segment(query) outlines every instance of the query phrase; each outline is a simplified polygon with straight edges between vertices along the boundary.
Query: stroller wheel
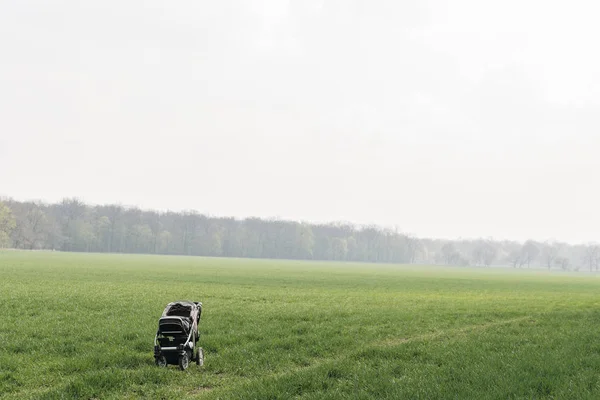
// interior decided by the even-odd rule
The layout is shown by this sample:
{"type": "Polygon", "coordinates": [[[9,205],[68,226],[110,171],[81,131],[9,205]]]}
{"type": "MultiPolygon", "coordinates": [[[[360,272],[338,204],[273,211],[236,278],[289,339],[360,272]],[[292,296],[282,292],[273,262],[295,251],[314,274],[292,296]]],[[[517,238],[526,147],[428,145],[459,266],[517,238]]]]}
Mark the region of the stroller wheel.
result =
{"type": "Polygon", "coordinates": [[[157,366],[162,367],[166,367],[167,365],[167,361],[165,356],[159,356],[155,358],[155,362],[157,366]]]}
{"type": "Polygon", "coordinates": [[[198,348],[196,359],[196,364],[199,366],[203,366],[204,360],[203,348],[198,348]]]}
{"type": "Polygon", "coordinates": [[[190,361],[188,352],[185,353],[179,357],[179,366],[182,371],[187,369],[189,365],[189,361],[190,361]]]}

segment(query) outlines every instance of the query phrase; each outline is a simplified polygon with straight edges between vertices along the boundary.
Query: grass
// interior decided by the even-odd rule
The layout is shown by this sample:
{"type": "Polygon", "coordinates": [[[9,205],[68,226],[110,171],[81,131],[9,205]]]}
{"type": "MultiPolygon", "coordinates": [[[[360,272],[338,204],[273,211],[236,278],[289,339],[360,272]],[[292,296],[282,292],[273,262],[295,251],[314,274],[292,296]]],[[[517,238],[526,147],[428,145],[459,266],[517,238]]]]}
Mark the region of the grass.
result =
{"type": "Polygon", "coordinates": [[[430,267],[147,256],[103,255],[0,251],[0,399],[166,399],[183,398],[218,399],[370,399],[375,398],[478,399],[600,398],[600,278],[535,272],[430,267]],[[159,316],[167,303],[180,298],[204,302],[200,343],[205,351],[205,366],[182,372],[173,367],[161,370],[153,365],[152,343],[159,316]]]}

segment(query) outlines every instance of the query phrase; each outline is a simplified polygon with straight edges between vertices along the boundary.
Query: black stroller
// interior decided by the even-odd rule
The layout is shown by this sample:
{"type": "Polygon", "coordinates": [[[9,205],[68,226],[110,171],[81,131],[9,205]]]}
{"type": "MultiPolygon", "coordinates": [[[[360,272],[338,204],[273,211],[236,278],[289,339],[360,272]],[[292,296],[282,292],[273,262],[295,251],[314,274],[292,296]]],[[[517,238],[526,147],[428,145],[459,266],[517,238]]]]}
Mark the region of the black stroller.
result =
{"type": "Polygon", "coordinates": [[[158,330],[155,338],[154,347],[154,354],[156,366],[165,367],[169,364],[175,365],[179,365],[181,370],[185,370],[189,365],[190,361],[195,361],[197,365],[202,366],[204,361],[203,349],[197,346],[199,338],[198,325],[201,317],[202,309],[202,303],[190,301],[177,301],[168,304],[164,310],[159,322],[158,330]]]}

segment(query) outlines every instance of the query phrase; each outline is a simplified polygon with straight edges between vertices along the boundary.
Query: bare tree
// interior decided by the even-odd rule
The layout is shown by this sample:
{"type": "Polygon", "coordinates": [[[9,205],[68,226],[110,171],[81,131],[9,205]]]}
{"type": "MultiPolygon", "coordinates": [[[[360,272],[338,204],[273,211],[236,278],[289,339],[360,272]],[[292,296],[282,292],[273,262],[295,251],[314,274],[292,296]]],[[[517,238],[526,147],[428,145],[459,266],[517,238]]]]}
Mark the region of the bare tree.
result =
{"type": "Polygon", "coordinates": [[[520,249],[513,249],[509,254],[507,258],[507,260],[513,268],[521,268],[524,264],[524,256],[523,258],[524,252],[520,249]]]}
{"type": "Polygon", "coordinates": [[[483,253],[483,262],[486,267],[488,267],[495,261],[498,256],[498,249],[494,243],[490,241],[487,241],[485,245],[485,250],[483,253]]]}
{"type": "Polygon", "coordinates": [[[59,226],[63,236],[62,245],[62,250],[71,251],[77,236],[76,229],[76,221],[86,213],[87,207],[79,198],[64,198],[59,204],[55,205],[57,216],[59,226]]]}
{"type": "Polygon", "coordinates": [[[478,243],[476,243],[472,250],[471,257],[472,263],[476,266],[483,265],[483,247],[479,241],[478,243]]]}
{"type": "Polygon", "coordinates": [[[472,255],[472,259],[476,265],[482,265],[488,267],[493,263],[497,256],[498,251],[495,245],[489,240],[480,240],[474,247],[472,255]]]}
{"type": "Polygon", "coordinates": [[[162,231],[162,225],[160,219],[162,215],[158,212],[144,212],[143,217],[152,232],[152,236],[151,253],[158,253],[159,242],[159,238],[162,231]]]}
{"type": "Polygon", "coordinates": [[[408,260],[411,264],[415,262],[417,257],[423,250],[423,245],[420,239],[413,235],[408,234],[405,238],[408,252],[408,260]]]}
{"type": "Polygon", "coordinates": [[[542,245],[541,252],[541,256],[544,263],[548,269],[551,269],[554,264],[559,265],[558,259],[561,248],[560,244],[553,241],[547,241],[542,245]]]}
{"type": "Polygon", "coordinates": [[[48,229],[48,220],[43,210],[36,203],[29,203],[27,209],[24,220],[18,221],[20,226],[19,226],[22,236],[23,241],[25,242],[28,249],[35,249],[42,246],[48,229]]]}
{"type": "Polygon", "coordinates": [[[570,264],[570,262],[568,258],[564,257],[557,257],[555,261],[556,265],[560,267],[563,271],[565,271],[569,270],[570,264]]]}
{"type": "Polygon", "coordinates": [[[530,240],[526,242],[525,243],[522,248],[522,254],[523,264],[527,264],[528,268],[530,267],[532,261],[534,261],[540,252],[538,247],[535,242],[534,242],[530,240]]]}
{"type": "Polygon", "coordinates": [[[448,242],[442,247],[441,251],[441,255],[442,259],[445,264],[450,265],[464,264],[466,260],[465,261],[459,252],[458,252],[454,243],[448,242]]]}
{"type": "Polygon", "coordinates": [[[584,261],[586,265],[590,268],[590,272],[594,271],[594,270],[598,271],[598,269],[600,262],[600,245],[597,243],[590,243],[584,247],[584,261]]]}

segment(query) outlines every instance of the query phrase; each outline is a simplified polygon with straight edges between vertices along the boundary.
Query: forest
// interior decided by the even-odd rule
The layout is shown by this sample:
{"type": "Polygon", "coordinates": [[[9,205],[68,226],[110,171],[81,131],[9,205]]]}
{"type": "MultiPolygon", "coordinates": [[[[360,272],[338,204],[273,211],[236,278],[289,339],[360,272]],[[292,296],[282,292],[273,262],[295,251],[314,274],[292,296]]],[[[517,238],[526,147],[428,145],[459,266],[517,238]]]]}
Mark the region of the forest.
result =
{"type": "Polygon", "coordinates": [[[577,271],[581,270],[598,271],[600,263],[600,247],[599,243],[570,244],[553,241],[502,241],[486,238],[447,240],[417,237],[399,230],[370,225],[360,226],[344,222],[317,224],[275,219],[251,218],[240,219],[208,216],[192,210],[183,212],[161,212],[120,205],[89,205],[76,198],[66,198],[57,203],[49,204],[38,201],[21,201],[5,198],[0,200],[0,247],[31,250],[50,250],[71,252],[127,253],[249,258],[349,261],[358,262],[437,264],[464,266],[508,266],[516,268],[541,268],[577,271]]]}

